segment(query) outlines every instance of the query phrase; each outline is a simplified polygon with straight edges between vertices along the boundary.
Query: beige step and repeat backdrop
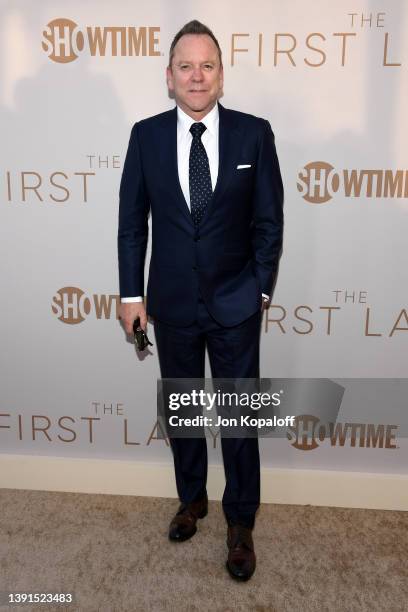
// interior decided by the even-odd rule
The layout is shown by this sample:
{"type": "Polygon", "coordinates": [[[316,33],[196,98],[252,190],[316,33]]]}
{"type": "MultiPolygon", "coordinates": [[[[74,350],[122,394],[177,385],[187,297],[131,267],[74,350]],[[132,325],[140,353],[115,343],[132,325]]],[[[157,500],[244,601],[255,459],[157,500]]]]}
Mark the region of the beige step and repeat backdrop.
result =
{"type": "MultiPolygon", "coordinates": [[[[117,320],[118,290],[116,239],[119,183],[131,126],[137,120],[173,107],[164,80],[171,37],[186,22],[195,17],[212,27],[222,46],[225,68],[225,106],[268,118],[274,131],[285,189],[285,245],[272,307],[264,317],[262,339],[262,375],[266,377],[400,379],[407,375],[407,262],[408,178],[407,121],[408,5],[404,2],[298,0],[241,2],[236,0],[214,1],[42,1],[2,0],[0,6],[1,248],[2,291],[1,306],[0,485],[163,494],[174,494],[171,451],[163,440],[156,440],[155,421],[158,364],[155,346],[144,359],[139,359],[117,320]]],[[[408,502],[397,495],[408,475],[408,446],[403,435],[404,398],[394,401],[395,379],[378,389],[347,386],[337,421],[350,435],[328,438],[291,436],[287,439],[261,440],[266,499],[319,502],[319,487],[334,494],[341,473],[342,499],[326,496],[323,503],[342,502],[403,507],[408,502]],[[354,477],[379,494],[376,502],[346,497],[354,477]],[[379,500],[391,482],[394,492],[385,503],[379,500]]],[[[217,444],[211,451],[210,462],[221,492],[221,455],[217,444]]]]}

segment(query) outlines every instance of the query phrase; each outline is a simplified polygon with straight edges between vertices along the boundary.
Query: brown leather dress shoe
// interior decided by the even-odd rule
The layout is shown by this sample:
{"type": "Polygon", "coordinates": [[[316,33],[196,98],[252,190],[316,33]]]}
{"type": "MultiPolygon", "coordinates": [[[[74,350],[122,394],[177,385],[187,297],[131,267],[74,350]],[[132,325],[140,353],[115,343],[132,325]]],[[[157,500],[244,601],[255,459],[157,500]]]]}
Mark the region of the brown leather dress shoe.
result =
{"type": "Polygon", "coordinates": [[[239,524],[237,525],[229,525],[228,530],[227,543],[229,550],[227,562],[227,568],[231,576],[235,579],[243,581],[249,580],[255,571],[256,561],[252,536],[252,530],[239,524]]]}
{"type": "Polygon", "coordinates": [[[169,539],[172,541],[184,541],[190,538],[196,533],[197,529],[196,523],[198,519],[204,518],[208,512],[208,498],[206,494],[202,499],[188,504],[183,503],[181,504],[177,513],[172,520],[169,527],[169,539]]]}

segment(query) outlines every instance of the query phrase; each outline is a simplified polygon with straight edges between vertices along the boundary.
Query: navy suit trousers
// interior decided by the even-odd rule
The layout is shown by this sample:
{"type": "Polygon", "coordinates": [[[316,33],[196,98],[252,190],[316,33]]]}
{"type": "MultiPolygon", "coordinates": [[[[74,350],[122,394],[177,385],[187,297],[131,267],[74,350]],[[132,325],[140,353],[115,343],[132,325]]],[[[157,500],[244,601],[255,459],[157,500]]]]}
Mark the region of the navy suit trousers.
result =
{"type": "MultiPolygon", "coordinates": [[[[196,321],[188,327],[177,327],[155,319],[154,328],[162,378],[191,378],[200,379],[205,377],[205,350],[207,346],[212,378],[259,378],[259,353],[261,318],[260,311],[234,327],[224,328],[213,319],[200,295],[198,302],[196,321]]],[[[260,464],[258,437],[238,438],[221,437],[221,441],[226,483],[222,501],[223,508],[227,521],[231,524],[238,523],[253,529],[256,514],[260,502],[260,464]]],[[[178,493],[181,502],[188,503],[197,500],[205,494],[206,488],[208,460],[206,437],[200,438],[169,438],[173,454],[176,481],[178,493]]]]}

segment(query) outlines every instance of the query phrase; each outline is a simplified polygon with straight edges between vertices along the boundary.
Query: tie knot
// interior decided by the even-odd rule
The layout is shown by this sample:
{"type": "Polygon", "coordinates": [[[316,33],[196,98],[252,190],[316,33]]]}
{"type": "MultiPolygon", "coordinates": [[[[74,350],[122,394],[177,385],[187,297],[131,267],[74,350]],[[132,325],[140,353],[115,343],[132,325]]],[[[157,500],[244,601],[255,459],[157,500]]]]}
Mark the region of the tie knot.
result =
{"type": "Polygon", "coordinates": [[[201,138],[202,135],[206,129],[206,126],[201,122],[196,122],[191,125],[190,129],[191,135],[192,133],[193,138],[201,138]]]}

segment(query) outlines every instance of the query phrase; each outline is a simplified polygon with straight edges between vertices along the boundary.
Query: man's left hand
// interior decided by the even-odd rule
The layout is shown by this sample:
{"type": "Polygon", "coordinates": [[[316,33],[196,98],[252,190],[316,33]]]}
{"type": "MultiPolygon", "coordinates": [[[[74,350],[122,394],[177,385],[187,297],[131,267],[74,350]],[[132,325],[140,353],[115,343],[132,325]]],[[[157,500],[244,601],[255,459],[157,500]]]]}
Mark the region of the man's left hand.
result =
{"type": "Polygon", "coordinates": [[[263,297],[262,296],[261,311],[262,313],[265,309],[269,308],[270,302],[270,300],[267,300],[263,297]]]}

